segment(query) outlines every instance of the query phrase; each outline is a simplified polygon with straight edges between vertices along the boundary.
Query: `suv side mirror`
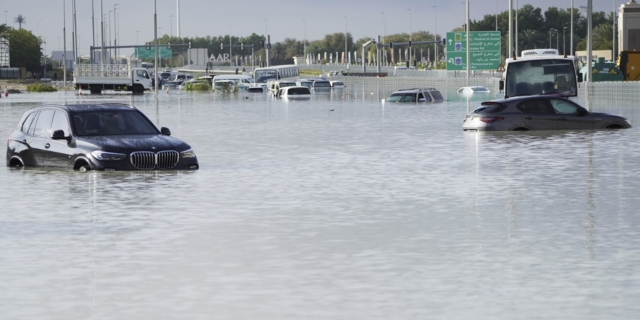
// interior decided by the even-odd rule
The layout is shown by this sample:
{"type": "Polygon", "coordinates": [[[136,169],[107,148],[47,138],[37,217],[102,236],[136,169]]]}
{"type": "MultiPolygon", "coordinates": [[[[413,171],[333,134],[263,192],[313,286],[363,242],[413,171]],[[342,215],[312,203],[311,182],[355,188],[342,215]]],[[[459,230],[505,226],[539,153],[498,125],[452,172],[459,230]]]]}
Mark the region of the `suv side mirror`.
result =
{"type": "Polygon", "coordinates": [[[168,136],[172,135],[171,134],[171,131],[166,127],[162,127],[161,130],[161,134],[168,136]]]}
{"type": "Polygon", "coordinates": [[[65,136],[64,131],[62,130],[55,130],[51,135],[51,139],[54,140],[70,140],[70,135],[69,137],[65,136]]]}
{"type": "Polygon", "coordinates": [[[583,75],[582,73],[578,73],[578,82],[583,82],[583,75]]]}
{"type": "Polygon", "coordinates": [[[504,90],[504,80],[500,80],[499,83],[499,89],[500,91],[504,90]]]}

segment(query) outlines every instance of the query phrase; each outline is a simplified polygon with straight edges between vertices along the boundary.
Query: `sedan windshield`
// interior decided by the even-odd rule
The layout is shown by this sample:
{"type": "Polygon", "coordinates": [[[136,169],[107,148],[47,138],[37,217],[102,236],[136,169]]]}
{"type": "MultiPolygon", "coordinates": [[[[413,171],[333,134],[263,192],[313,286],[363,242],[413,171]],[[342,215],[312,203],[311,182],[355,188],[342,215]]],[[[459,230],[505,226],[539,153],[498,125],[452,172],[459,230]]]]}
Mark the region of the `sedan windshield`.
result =
{"type": "Polygon", "coordinates": [[[121,135],[150,134],[158,134],[157,128],[151,123],[139,112],[132,110],[97,110],[95,111],[75,113],[72,117],[73,128],[76,135],[81,136],[121,135]]]}

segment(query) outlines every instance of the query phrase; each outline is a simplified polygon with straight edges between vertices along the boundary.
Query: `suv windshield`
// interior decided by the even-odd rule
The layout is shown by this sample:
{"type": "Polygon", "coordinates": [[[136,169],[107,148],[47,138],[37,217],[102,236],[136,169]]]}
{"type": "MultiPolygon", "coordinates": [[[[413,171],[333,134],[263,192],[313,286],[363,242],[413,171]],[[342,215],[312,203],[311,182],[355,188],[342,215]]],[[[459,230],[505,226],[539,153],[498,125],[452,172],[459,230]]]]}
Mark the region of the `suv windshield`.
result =
{"type": "Polygon", "coordinates": [[[506,97],[541,94],[556,93],[560,93],[566,96],[577,96],[575,68],[572,61],[564,59],[546,59],[544,60],[522,61],[514,61],[509,63],[506,76],[506,97]]]}
{"type": "Polygon", "coordinates": [[[140,112],[133,110],[95,110],[97,111],[80,112],[72,114],[72,124],[75,134],[79,136],[121,135],[150,134],[157,134],[158,132],[155,126],[146,119],[140,112]]]}

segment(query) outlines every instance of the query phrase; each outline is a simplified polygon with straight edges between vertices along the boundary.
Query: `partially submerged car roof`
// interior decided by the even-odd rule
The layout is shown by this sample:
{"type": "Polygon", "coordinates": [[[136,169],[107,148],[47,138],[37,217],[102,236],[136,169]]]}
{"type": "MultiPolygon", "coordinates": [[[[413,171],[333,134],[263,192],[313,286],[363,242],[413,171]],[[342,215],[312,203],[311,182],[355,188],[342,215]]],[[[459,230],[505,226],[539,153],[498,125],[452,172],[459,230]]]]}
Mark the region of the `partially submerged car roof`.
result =
{"type": "Polygon", "coordinates": [[[62,105],[58,104],[52,104],[40,105],[33,108],[33,109],[46,108],[54,108],[65,109],[74,112],[78,112],[96,110],[133,110],[137,108],[127,104],[117,103],[102,103],[100,104],[66,104],[62,105]]]}

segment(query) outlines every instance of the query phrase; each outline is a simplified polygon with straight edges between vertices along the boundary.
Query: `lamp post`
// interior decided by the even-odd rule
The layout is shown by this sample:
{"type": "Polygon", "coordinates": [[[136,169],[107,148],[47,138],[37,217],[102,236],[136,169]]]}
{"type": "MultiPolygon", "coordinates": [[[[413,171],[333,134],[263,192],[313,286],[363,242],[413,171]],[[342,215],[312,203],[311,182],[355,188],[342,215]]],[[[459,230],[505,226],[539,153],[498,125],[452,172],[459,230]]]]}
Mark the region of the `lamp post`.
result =
{"type": "MultiPolygon", "coordinates": [[[[382,44],[386,43],[385,42],[386,30],[385,13],[383,12],[380,13],[383,15],[383,31],[382,44]]],[[[383,52],[383,59],[386,64],[386,48],[384,47],[382,48],[383,52]]]]}
{"type": "Polygon", "coordinates": [[[616,15],[615,10],[616,0],[613,0],[612,15],[612,61],[616,62],[616,38],[615,40],[616,32],[616,15]]]}
{"type": "Polygon", "coordinates": [[[5,24],[8,24],[7,12],[9,11],[5,10],[4,13],[5,11],[5,24]]]}
{"type": "Polygon", "coordinates": [[[433,6],[434,10],[434,27],[435,25],[434,39],[435,43],[434,44],[434,64],[436,71],[438,67],[438,65],[437,67],[438,57],[437,51],[438,52],[437,33],[437,7],[435,6],[433,6]]]}
{"type": "MultiPolygon", "coordinates": [[[[108,19],[109,35],[109,40],[108,42],[110,47],[111,45],[111,15],[112,11],[109,11],[108,15],[108,19]]],[[[112,57],[111,56],[109,61],[111,61],[112,57]]],[[[109,49],[109,52],[111,52],[111,49],[109,49]]]]}
{"type": "Polygon", "coordinates": [[[304,24],[304,34],[303,51],[305,59],[305,61],[307,61],[306,44],[306,20],[302,20],[304,24]]]}
{"type": "MultiPolygon", "coordinates": [[[[117,4],[114,4],[114,8],[113,12],[114,22],[113,26],[114,30],[114,46],[117,46],[117,30],[116,25],[117,27],[116,12],[116,6],[119,4],[115,3],[117,4]]],[[[117,49],[114,48],[114,55],[117,59],[117,53],[118,55],[117,49]]]]}
{"type": "Polygon", "coordinates": [[[556,48],[559,52],[559,30],[557,29],[555,29],[556,37],[556,48]]]}
{"type": "Polygon", "coordinates": [[[230,66],[232,66],[232,49],[231,44],[232,46],[231,33],[231,27],[229,24],[229,48],[230,52],[229,59],[230,66]]]}
{"type": "MultiPolygon", "coordinates": [[[[138,45],[138,39],[139,31],[135,31],[136,33],[136,45],[138,45]]],[[[135,53],[136,51],[136,60],[138,60],[138,51],[137,49],[139,48],[136,48],[135,53]]]]}
{"type": "Polygon", "coordinates": [[[566,47],[565,34],[567,27],[565,27],[567,26],[563,27],[563,54],[566,54],[566,47]]]}
{"type": "Polygon", "coordinates": [[[44,43],[44,69],[43,78],[46,78],[46,62],[47,64],[46,54],[47,50],[46,49],[46,41],[42,42],[44,43]]]}
{"type": "Polygon", "coordinates": [[[552,34],[554,29],[552,28],[550,28],[549,33],[549,48],[552,48],[551,40],[552,34]]]}
{"type": "Polygon", "coordinates": [[[498,31],[498,0],[496,0],[495,15],[495,31],[498,31]]]}
{"type": "Polygon", "coordinates": [[[347,32],[348,20],[346,16],[344,16],[345,20],[345,49],[343,59],[343,64],[346,64],[347,46],[347,32]]]}
{"type": "MultiPolygon", "coordinates": [[[[412,32],[411,15],[411,9],[406,9],[409,11],[410,15],[410,20],[409,18],[410,26],[410,30],[409,35],[410,37],[409,42],[411,42],[412,38],[412,32]]],[[[409,47],[409,66],[411,66],[412,58],[412,50],[410,45],[409,47]]]]}
{"type": "Polygon", "coordinates": [[[172,37],[172,21],[173,15],[170,15],[170,37],[172,37]]]}

